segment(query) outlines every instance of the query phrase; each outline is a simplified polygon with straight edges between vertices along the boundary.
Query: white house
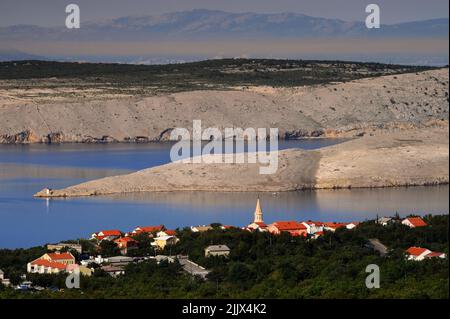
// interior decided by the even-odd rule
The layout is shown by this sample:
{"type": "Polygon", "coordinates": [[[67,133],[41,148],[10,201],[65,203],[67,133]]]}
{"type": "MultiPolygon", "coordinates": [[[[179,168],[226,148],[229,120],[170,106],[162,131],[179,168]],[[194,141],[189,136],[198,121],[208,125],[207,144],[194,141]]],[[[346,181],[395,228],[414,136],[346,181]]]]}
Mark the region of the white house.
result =
{"type": "Polygon", "coordinates": [[[441,252],[431,252],[431,253],[425,256],[425,258],[440,258],[444,259],[446,258],[446,254],[441,252]]]}
{"type": "Polygon", "coordinates": [[[318,232],[322,232],[324,230],[323,223],[319,222],[306,221],[301,223],[306,227],[308,235],[309,234],[314,234],[318,232]]]}
{"type": "Polygon", "coordinates": [[[223,256],[228,257],[230,253],[230,249],[228,246],[224,245],[212,245],[205,248],[205,257],[216,256],[223,256]]]}
{"type": "Polygon", "coordinates": [[[402,222],[402,224],[407,226],[411,228],[422,227],[427,226],[427,225],[423,219],[419,217],[411,217],[404,219],[402,222]]]}
{"type": "Polygon", "coordinates": [[[120,266],[109,265],[105,265],[100,268],[114,278],[125,274],[125,272],[124,267],[120,266]]]}
{"type": "Polygon", "coordinates": [[[336,231],[336,229],[347,226],[347,224],[343,223],[327,222],[325,223],[324,224],[324,230],[334,232],[336,231]]]}
{"type": "Polygon", "coordinates": [[[427,249],[419,247],[409,247],[406,252],[408,256],[408,260],[413,260],[420,261],[426,258],[424,257],[432,252],[431,251],[427,249]]]}
{"type": "Polygon", "coordinates": [[[176,234],[177,234],[175,230],[165,230],[157,232],[156,236],[158,237],[171,236],[176,236],[176,234]]]}
{"type": "Polygon", "coordinates": [[[75,264],[75,257],[71,253],[67,252],[58,252],[54,253],[47,253],[43,255],[39,258],[32,261],[27,264],[27,272],[30,273],[49,274],[53,274],[66,271],[66,266],[75,264]]]}
{"type": "Polygon", "coordinates": [[[158,237],[154,238],[154,241],[150,244],[154,247],[156,247],[160,249],[164,249],[167,246],[174,245],[179,242],[179,239],[175,236],[161,236],[163,237],[158,237]]]}
{"type": "Polygon", "coordinates": [[[82,264],[80,265],[87,266],[92,263],[99,264],[106,263],[108,260],[106,258],[102,258],[101,254],[100,256],[99,254],[98,256],[94,258],[95,257],[90,256],[89,259],[83,260],[79,263],[82,264]]]}
{"type": "Polygon", "coordinates": [[[143,233],[148,234],[149,237],[153,237],[153,234],[164,230],[166,229],[164,225],[158,225],[154,226],[139,226],[134,229],[131,233],[126,234],[127,236],[131,236],[141,234],[143,233]]]}
{"type": "Polygon", "coordinates": [[[45,259],[39,258],[27,264],[27,271],[28,273],[49,274],[56,274],[62,272],[66,270],[67,265],[62,263],[50,261],[49,261],[45,259]]]}
{"type": "Polygon", "coordinates": [[[356,226],[360,223],[356,222],[352,222],[347,224],[346,225],[345,227],[350,230],[356,227],[358,227],[356,226]]]}
{"type": "Polygon", "coordinates": [[[377,224],[379,224],[383,226],[386,226],[394,222],[394,219],[391,217],[381,217],[377,219],[377,224]]]}
{"type": "Polygon", "coordinates": [[[268,227],[264,222],[254,222],[250,224],[246,227],[247,230],[252,231],[257,231],[266,232],[268,227]]]}
{"type": "Polygon", "coordinates": [[[191,231],[194,232],[204,232],[206,231],[214,229],[211,226],[207,225],[203,225],[201,226],[191,226],[191,231]]]}
{"type": "Polygon", "coordinates": [[[122,235],[121,231],[119,230],[102,230],[102,231],[95,233],[94,232],[91,236],[91,239],[95,239],[99,241],[105,240],[112,241],[121,237],[122,235]]]}
{"type": "Polygon", "coordinates": [[[5,286],[10,286],[10,279],[5,278],[4,272],[0,269],[0,284],[3,284],[5,286]]]}

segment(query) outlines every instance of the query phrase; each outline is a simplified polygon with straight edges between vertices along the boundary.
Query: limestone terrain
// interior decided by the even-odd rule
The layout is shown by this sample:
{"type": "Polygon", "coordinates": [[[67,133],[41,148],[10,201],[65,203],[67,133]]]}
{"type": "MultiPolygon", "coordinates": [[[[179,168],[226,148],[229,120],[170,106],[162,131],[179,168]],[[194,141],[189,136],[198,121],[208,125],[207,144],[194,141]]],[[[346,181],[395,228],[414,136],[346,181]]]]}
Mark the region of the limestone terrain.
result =
{"type": "Polygon", "coordinates": [[[296,149],[280,151],[278,169],[274,175],[259,175],[260,164],[229,164],[183,163],[177,162],[124,175],[103,178],[59,190],[53,190],[48,194],[44,191],[39,192],[34,196],[43,197],[64,197],[118,194],[138,192],[205,191],[232,192],[275,192],[316,189],[413,186],[424,185],[447,184],[449,179],[449,133],[448,128],[402,129],[376,131],[363,137],[317,150],[308,151],[296,149]]]}
{"type": "MultiPolygon", "coordinates": [[[[296,77],[290,73],[300,69],[269,71],[226,69],[214,73],[217,78],[231,76],[230,81],[221,83],[214,77],[210,85],[203,81],[200,89],[196,89],[198,78],[193,79],[186,90],[159,90],[166,85],[143,86],[136,83],[130,85],[112,84],[103,79],[97,85],[94,79],[86,80],[52,77],[32,79],[0,79],[0,143],[119,142],[143,142],[167,140],[172,129],[178,127],[191,129],[193,120],[202,120],[202,127],[279,128],[280,138],[356,136],[378,129],[448,126],[448,68],[406,73],[402,69],[398,74],[389,70],[377,73],[391,75],[374,76],[367,70],[327,73],[327,65],[316,64],[313,68],[306,65],[296,77]],[[240,79],[255,76],[247,86],[240,79]],[[278,78],[284,85],[266,85],[273,82],[277,83],[278,78]],[[325,70],[319,73],[314,68],[325,70]]],[[[166,74],[157,74],[158,79],[166,79],[166,74]]],[[[182,83],[177,81],[177,88],[182,87],[182,83]]]]}
{"type": "MultiPolygon", "coordinates": [[[[305,189],[316,189],[448,184],[448,164],[449,68],[430,68],[347,62],[230,59],[177,65],[151,66],[42,62],[0,63],[0,143],[53,143],[72,142],[91,143],[167,141],[173,128],[192,128],[193,120],[202,120],[202,128],[278,128],[281,139],[312,137],[354,137],[350,141],[313,151],[293,149],[279,152],[276,174],[264,175],[259,174],[260,164],[193,164],[173,163],[125,175],[103,178],[49,193],[54,197],[118,194],[137,192],[193,191],[291,191],[305,189]]],[[[47,196],[47,192],[40,192],[35,196],[47,196]]]]}

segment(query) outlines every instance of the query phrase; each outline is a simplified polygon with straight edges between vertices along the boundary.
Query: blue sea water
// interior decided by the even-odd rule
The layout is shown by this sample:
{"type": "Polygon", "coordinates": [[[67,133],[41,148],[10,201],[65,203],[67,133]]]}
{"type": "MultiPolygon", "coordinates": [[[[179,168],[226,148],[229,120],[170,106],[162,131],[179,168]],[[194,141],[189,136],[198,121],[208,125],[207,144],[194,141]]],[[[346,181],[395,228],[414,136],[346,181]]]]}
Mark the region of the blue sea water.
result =
{"type": "MultiPolygon", "coordinates": [[[[256,197],[260,196],[263,208],[265,221],[269,223],[276,220],[301,220],[310,219],[328,221],[360,221],[380,215],[392,215],[396,212],[405,215],[410,213],[425,214],[448,214],[449,208],[448,186],[377,189],[328,190],[279,193],[218,193],[200,192],[166,193],[144,193],[86,198],[44,199],[32,198],[33,194],[45,187],[60,188],[97,178],[127,173],[136,170],[168,163],[171,144],[111,144],[11,145],[0,145],[0,248],[29,247],[62,240],[88,237],[95,231],[112,228],[127,231],[139,225],[163,224],[170,228],[218,222],[229,225],[244,226],[252,220],[256,197]]],[[[315,149],[339,142],[339,140],[311,139],[313,140],[280,141],[280,149],[292,148],[315,149]]]]}

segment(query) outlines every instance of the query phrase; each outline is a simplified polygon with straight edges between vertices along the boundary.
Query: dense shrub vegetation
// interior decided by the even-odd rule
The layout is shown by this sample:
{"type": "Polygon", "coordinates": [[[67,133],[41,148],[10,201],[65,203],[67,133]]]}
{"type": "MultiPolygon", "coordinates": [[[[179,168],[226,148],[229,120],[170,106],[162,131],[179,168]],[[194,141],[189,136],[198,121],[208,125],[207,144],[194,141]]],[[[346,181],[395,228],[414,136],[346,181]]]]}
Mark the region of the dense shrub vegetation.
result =
{"type": "MultiPolygon", "coordinates": [[[[265,233],[252,233],[238,229],[222,230],[218,228],[202,233],[193,233],[188,229],[177,230],[180,241],[175,247],[165,249],[161,254],[189,254],[190,259],[211,270],[207,281],[194,278],[182,271],[178,263],[169,264],[164,262],[158,265],[152,261],[128,265],[124,276],[115,279],[97,269],[92,278],[82,278],[81,289],[67,289],[63,291],[19,292],[4,288],[0,293],[0,297],[109,298],[312,298],[448,298],[449,271],[448,259],[435,258],[418,262],[405,260],[404,250],[414,245],[448,253],[448,215],[425,217],[429,227],[411,229],[398,223],[384,227],[371,221],[363,223],[353,230],[339,229],[334,233],[328,232],[318,240],[309,240],[284,234],[276,236],[265,233]],[[365,285],[366,266],[370,264],[378,264],[381,274],[381,289],[367,289],[365,285]],[[230,258],[204,257],[204,248],[211,244],[227,244],[231,249],[230,258]],[[389,254],[383,257],[366,245],[369,238],[377,238],[389,248],[389,254]]],[[[0,266],[13,281],[25,270],[26,262],[44,253],[42,248],[33,248],[25,250],[0,250],[0,266]]],[[[64,275],[28,276],[34,283],[47,287],[64,287],[64,275]]],[[[153,250],[143,245],[139,250],[139,254],[153,255],[153,250]]],[[[101,247],[107,252],[108,247],[101,247]]],[[[89,246],[89,241],[83,244],[89,246]]]]}
{"type": "MultiPolygon", "coordinates": [[[[29,81],[21,85],[52,85],[37,79],[50,79],[57,80],[57,85],[100,87],[108,86],[120,90],[130,87],[148,90],[150,87],[155,92],[168,91],[172,92],[196,89],[218,89],[231,86],[263,85],[278,86],[295,86],[321,84],[337,81],[349,81],[366,77],[422,71],[430,69],[426,67],[391,65],[374,63],[327,61],[282,60],[268,59],[222,59],[180,64],[158,65],[136,65],[93,63],[79,63],[40,61],[28,61],[6,62],[0,63],[0,79],[18,80],[29,79],[36,79],[35,83],[29,81]]],[[[139,94],[138,90],[133,94],[139,94]]]]}

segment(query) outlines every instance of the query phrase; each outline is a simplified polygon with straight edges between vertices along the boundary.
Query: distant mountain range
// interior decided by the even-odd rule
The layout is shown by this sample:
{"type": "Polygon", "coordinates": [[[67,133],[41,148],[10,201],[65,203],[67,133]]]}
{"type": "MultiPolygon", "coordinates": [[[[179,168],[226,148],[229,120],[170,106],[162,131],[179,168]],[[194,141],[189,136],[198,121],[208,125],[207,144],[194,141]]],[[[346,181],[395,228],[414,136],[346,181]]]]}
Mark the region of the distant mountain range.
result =
{"type": "Polygon", "coordinates": [[[319,18],[296,13],[261,14],[257,13],[233,13],[198,9],[196,10],[163,14],[159,15],[131,16],[99,21],[81,23],[81,28],[69,30],[62,25],[58,27],[44,27],[29,25],[17,25],[0,28],[0,61],[25,60],[44,60],[160,64],[196,61],[216,57],[260,57],[306,59],[334,59],[360,61],[372,61],[388,63],[432,65],[448,65],[448,50],[442,49],[448,41],[449,31],[449,19],[445,18],[388,25],[384,25],[379,29],[367,29],[364,22],[349,22],[336,19],[319,18]],[[339,39],[393,39],[410,40],[433,39],[441,43],[441,49],[424,53],[418,52],[425,46],[420,43],[413,48],[409,47],[400,52],[396,49],[389,52],[379,50],[369,54],[368,51],[359,52],[357,47],[349,47],[347,54],[328,48],[311,52],[292,49],[283,50],[283,46],[274,44],[273,39],[293,43],[300,38],[306,49],[308,39],[338,39],[337,43],[343,43],[339,39]],[[65,46],[71,42],[77,44],[69,57],[66,50],[63,54],[56,49],[41,50],[48,47],[46,43],[65,46]],[[265,47],[271,48],[269,55],[250,46],[263,42],[265,47]],[[127,43],[135,42],[146,45],[144,50],[132,51],[133,46],[123,46],[127,43]],[[164,41],[177,44],[164,51],[158,51],[164,41]],[[233,53],[226,53],[215,44],[222,44],[233,53]],[[101,52],[97,50],[104,43],[106,47],[112,43],[111,47],[101,52]],[[209,51],[195,41],[209,43],[209,51]],[[78,47],[78,43],[85,44],[94,50],[78,47]],[[250,49],[241,47],[241,43],[245,43],[250,49]],[[36,52],[31,55],[26,52],[36,52]]]}
{"type": "Polygon", "coordinates": [[[449,22],[448,18],[404,23],[392,25],[384,25],[379,29],[367,29],[364,22],[349,22],[336,19],[318,18],[296,13],[261,14],[257,13],[233,13],[200,9],[189,11],[179,12],[150,16],[130,16],[96,22],[88,22],[82,23],[81,28],[69,30],[63,26],[57,27],[43,27],[28,25],[18,25],[0,28],[0,42],[5,41],[126,41],[172,40],[246,39],[252,39],[283,38],[287,39],[340,37],[345,38],[373,37],[390,38],[448,38],[449,22]]]}
{"type": "Polygon", "coordinates": [[[30,54],[16,50],[0,50],[0,61],[6,61],[33,60],[44,60],[47,58],[40,56],[30,54]]]}
{"type": "Polygon", "coordinates": [[[44,55],[37,55],[31,54],[18,50],[11,50],[13,49],[3,50],[0,47],[0,62],[11,61],[37,60],[42,61],[76,62],[107,63],[136,64],[148,65],[159,64],[165,64],[184,63],[205,60],[209,59],[211,57],[204,55],[197,55],[193,56],[187,55],[166,55],[162,56],[148,55],[139,56],[131,55],[77,55],[73,56],[57,55],[52,55],[48,56],[44,55]]]}

